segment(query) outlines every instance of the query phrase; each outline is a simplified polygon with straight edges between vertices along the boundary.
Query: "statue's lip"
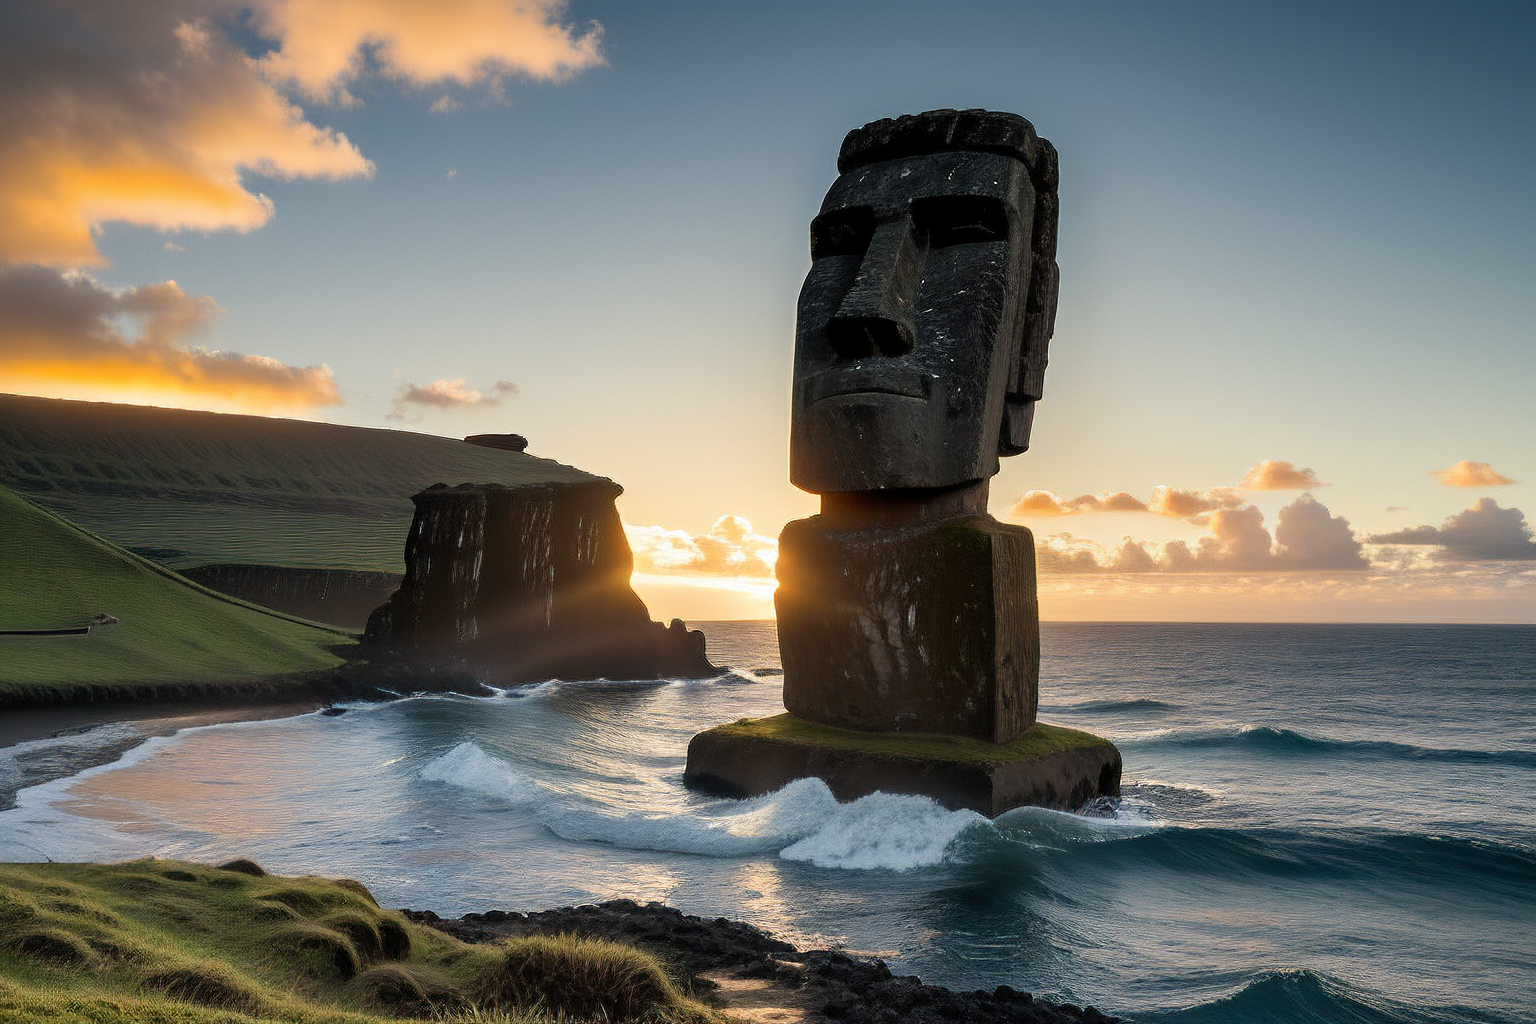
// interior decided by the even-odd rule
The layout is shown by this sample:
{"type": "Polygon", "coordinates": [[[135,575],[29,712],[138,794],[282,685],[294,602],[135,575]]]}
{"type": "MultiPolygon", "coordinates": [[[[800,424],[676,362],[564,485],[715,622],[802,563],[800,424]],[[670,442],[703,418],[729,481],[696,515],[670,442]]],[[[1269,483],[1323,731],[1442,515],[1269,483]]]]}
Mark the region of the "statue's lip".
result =
{"type": "Polygon", "coordinates": [[[806,383],[809,400],[811,404],[838,397],[878,394],[926,401],[931,395],[933,376],[908,367],[890,365],[874,367],[854,365],[831,368],[810,376],[806,383]]]}

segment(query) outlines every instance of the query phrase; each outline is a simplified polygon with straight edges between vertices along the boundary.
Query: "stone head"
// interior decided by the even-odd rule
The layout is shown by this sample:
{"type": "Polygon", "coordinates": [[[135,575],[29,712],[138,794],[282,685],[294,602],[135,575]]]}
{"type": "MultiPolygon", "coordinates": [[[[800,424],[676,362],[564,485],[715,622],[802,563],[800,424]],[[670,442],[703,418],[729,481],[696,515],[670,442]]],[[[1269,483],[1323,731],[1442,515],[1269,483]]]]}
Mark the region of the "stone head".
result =
{"type": "Polygon", "coordinates": [[[1047,345],[1053,329],[1056,303],[1057,155],[1018,114],[941,110],[873,122],[847,134],[838,160],[839,173],[811,226],[811,265],[798,302],[791,436],[791,481],[816,494],[949,487],[987,479],[998,471],[998,457],[1026,451],[1035,402],[1041,397],[1047,345]]]}

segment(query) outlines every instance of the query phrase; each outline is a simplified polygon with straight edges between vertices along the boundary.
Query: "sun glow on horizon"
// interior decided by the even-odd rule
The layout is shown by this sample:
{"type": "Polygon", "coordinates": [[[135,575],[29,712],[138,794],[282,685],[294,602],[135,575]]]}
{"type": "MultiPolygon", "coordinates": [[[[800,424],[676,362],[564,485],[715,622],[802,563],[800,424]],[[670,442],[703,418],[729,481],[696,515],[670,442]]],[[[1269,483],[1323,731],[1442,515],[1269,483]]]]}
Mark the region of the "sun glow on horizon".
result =
{"type": "Polygon", "coordinates": [[[252,415],[324,422],[324,417],[317,410],[314,402],[299,402],[231,387],[220,392],[192,386],[177,387],[173,384],[145,381],[123,384],[108,380],[71,380],[60,375],[15,373],[7,372],[0,379],[0,393],[31,397],[243,415],[252,415]]]}

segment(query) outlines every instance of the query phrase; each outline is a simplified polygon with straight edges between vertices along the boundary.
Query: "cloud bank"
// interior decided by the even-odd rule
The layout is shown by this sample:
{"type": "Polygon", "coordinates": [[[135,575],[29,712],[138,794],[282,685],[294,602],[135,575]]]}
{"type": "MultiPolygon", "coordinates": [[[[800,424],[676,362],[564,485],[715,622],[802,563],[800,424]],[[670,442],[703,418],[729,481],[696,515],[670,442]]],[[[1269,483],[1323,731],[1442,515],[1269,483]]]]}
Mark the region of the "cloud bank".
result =
{"type": "Polygon", "coordinates": [[[1145,503],[1126,492],[1103,492],[1071,498],[1065,498],[1050,491],[1037,489],[1025,492],[1011,507],[1011,515],[1021,518],[1047,517],[1116,512],[1146,512],[1176,518],[1193,519],[1218,509],[1241,507],[1245,502],[1235,488],[1216,487],[1208,491],[1184,490],[1159,484],[1145,503]]]}
{"type": "Polygon", "coordinates": [[[1212,572],[1353,571],[1371,567],[1347,520],[1332,513],[1308,493],[1281,509],[1273,535],[1266,528],[1261,510],[1251,505],[1211,509],[1206,523],[1207,533],[1192,546],[1180,540],[1158,546],[1126,538],[1115,551],[1106,551],[1098,544],[1063,534],[1046,537],[1037,542],[1037,555],[1042,571],[1062,573],[1116,572],[1121,573],[1208,573],[1212,572]]]}
{"type": "Polygon", "coordinates": [[[1480,487],[1512,485],[1517,482],[1493,470],[1489,463],[1476,462],[1469,460],[1462,460],[1445,470],[1432,471],[1445,485],[1456,487],[1480,487]]]}
{"type": "Polygon", "coordinates": [[[1103,492],[1098,495],[1084,495],[1067,500],[1047,490],[1030,490],[1020,497],[1013,506],[1012,513],[1016,516],[1054,516],[1098,512],[1147,512],[1147,505],[1126,492],[1103,492]]]}
{"type": "Polygon", "coordinates": [[[625,524],[624,529],[635,558],[635,571],[643,573],[704,575],[769,579],[773,577],[778,545],[777,540],[756,533],[749,521],[737,515],[726,515],[719,518],[707,532],[698,533],[661,527],[625,524]]]}
{"type": "Polygon", "coordinates": [[[209,296],[188,296],[174,281],[110,290],[85,273],[60,274],[49,267],[27,266],[0,270],[0,391],[92,400],[138,399],[148,404],[167,404],[218,411],[281,413],[337,404],[341,401],[329,366],[294,367],[265,357],[212,351],[187,344],[205,332],[222,311],[209,296]]]}
{"type": "Polygon", "coordinates": [[[1443,560],[1465,562],[1508,560],[1523,561],[1536,560],[1536,544],[1532,538],[1532,531],[1520,509],[1500,507],[1494,499],[1484,497],[1475,505],[1450,517],[1439,527],[1424,525],[1397,532],[1372,536],[1369,541],[1378,544],[1439,547],[1438,557],[1443,560]]]}

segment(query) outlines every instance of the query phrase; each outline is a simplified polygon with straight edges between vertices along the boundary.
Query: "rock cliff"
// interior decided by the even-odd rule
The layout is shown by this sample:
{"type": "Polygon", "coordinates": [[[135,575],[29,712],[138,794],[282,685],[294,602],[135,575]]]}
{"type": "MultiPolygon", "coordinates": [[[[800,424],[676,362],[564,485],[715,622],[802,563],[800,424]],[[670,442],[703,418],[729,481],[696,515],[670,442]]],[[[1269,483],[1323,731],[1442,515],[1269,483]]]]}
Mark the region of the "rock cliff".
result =
{"type": "Polygon", "coordinates": [[[399,589],[369,617],[363,647],[375,656],[392,656],[412,661],[466,667],[497,684],[552,678],[701,678],[719,671],[705,657],[704,636],[674,619],[669,628],[653,621],[629,583],[633,560],[613,501],[623,490],[610,480],[511,487],[490,484],[436,485],[413,496],[415,512],[405,547],[406,575],[399,589]]]}

